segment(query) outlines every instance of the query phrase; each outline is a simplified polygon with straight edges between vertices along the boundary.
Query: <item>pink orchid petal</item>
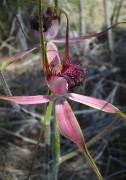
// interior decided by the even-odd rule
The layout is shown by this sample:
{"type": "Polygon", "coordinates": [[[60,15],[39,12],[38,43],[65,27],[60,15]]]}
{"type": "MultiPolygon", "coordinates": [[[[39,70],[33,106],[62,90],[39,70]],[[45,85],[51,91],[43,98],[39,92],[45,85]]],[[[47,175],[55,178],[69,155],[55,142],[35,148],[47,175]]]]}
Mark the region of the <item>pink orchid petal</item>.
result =
{"type": "MultiPolygon", "coordinates": [[[[55,38],[58,32],[59,28],[59,21],[57,18],[56,20],[52,20],[52,24],[51,27],[47,30],[48,31],[44,33],[45,40],[47,40],[47,42],[50,38],[51,39],[55,38]]],[[[40,35],[40,31],[38,31],[34,30],[34,33],[37,38],[40,38],[41,34],[40,35]]]]}
{"type": "Polygon", "coordinates": [[[54,59],[55,61],[55,66],[57,64],[61,64],[61,63],[59,55],[58,50],[55,44],[51,41],[50,40],[47,44],[47,56],[49,65],[54,59]]]}
{"type": "MultiPolygon", "coordinates": [[[[101,36],[107,32],[109,30],[115,27],[120,24],[124,23],[125,25],[126,22],[121,22],[117,23],[113,25],[112,26],[107,28],[101,32],[100,32],[90,35],[77,37],[69,38],[69,42],[72,43],[76,42],[80,42],[84,40],[89,39],[93,37],[97,37],[101,36]]],[[[58,43],[65,43],[66,41],[66,39],[57,39],[59,40],[56,39],[54,40],[53,41],[53,42],[58,43]]]]}
{"type": "Polygon", "coordinates": [[[81,95],[73,93],[67,93],[67,97],[72,100],[86,105],[97,109],[105,112],[114,113],[119,113],[120,111],[120,110],[111,104],[105,101],[95,98],[81,95]]]}
{"type": "Polygon", "coordinates": [[[56,120],[59,128],[62,134],[69,139],[75,143],[84,151],[86,151],[86,149],[83,135],[79,125],[74,115],[70,106],[66,100],[62,99],[58,99],[56,102],[55,110],[56,116],[56,120]]]}
{"type": "Polygon", "coordinates": [[[38,104],[45,103],[55,100],[55,98],[47,95],[39,95],[37,96],[0,96],[1,101],[2,100],[5,100],[14,102],[18,104],[22,104],[26,105],[31,104],[38,104]]]}
{"type": "MultiPolygon", "coordinates": [[[[106,34],[106,29],[105,31],[97,33],[90,35],[77,37],[69,38],[69,42],[71,43],[85,41],[83,40],[89,39],[94,37],[98,37],[104,34],[105,32],[106,34]]],[[[53,40],[53,42],[58,43],[65,43],[66,39],[57,39],[53,40]]]]}
{"type": "MultiPolygon", "coordinates": [[[[93,37],[100,37],[98,36],[102,35],[102,33],[96,33],[96,34],[84,36],[77,37],[69,38],[69,43],[72,43],[84,41],[84,40],[89,39],[93,37]]],[[[55,43],[65,43],[66,39],[56,39],[52,41],[55,43]]]]}
{"type": "Polygon", "coordinates": [[[62,78],[64,77],[51,76],[49,80],[48,79],[47,84],[48,86],[55,95],[65,95],[67,93],[68,89],[68,85],[66,79],[62,78]]]}
{"type": "Polygon", "coordinates": [[[10,64],[21,58],[27,54],[34,50],[40,46],[40,44],[38,44],[28,49],[21,52],[20,52],[12,57],[0,67],[1,70],[3,70],[10,64]]]}
{"type": "Polygon", "coordinates": [[[47,32],[44,33],[44,36],[46,40],[50,39],[55,38],[58,32],[60,23],[59,18],[55,20],[52,20],[52,24],[50,28],[49,28],[47,32]]]}
{"type": "Polygon", "coordinates": [[[83,134],[77,121],[75,116],[74,115],[70,106],[67,101],[62,98],[56,101],[55,111],[57,124],[58,124],[59,129],[63,135],[72,141],[77,144],[82,151],[86,157],[89,163],[92,167],[98,177],[98,179],[102,180],[103,179],[98,169],[90,155],[86,147],[83,134]]]}

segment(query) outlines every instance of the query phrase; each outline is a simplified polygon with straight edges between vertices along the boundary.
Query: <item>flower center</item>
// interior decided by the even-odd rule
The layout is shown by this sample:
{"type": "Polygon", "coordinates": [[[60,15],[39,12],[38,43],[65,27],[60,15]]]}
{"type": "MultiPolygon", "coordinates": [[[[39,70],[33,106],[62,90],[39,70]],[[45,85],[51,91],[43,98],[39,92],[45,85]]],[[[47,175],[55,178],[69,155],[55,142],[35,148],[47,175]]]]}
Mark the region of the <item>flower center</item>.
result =
{"type": "Polygon", "coordinates": [[[48,78],[52,78],[50,77],[53,76],[61,77],[65,78],[68,84],[68,88],[71,92],[76,86],[82,85],[84,81],[85,77],[87,73],[86,68],[79,65],[73,64],[69,64],[62,67],[62,66],[63,65],[59,64],[54,65],[54,63],[52,63],[49,65],[48,78]]]}

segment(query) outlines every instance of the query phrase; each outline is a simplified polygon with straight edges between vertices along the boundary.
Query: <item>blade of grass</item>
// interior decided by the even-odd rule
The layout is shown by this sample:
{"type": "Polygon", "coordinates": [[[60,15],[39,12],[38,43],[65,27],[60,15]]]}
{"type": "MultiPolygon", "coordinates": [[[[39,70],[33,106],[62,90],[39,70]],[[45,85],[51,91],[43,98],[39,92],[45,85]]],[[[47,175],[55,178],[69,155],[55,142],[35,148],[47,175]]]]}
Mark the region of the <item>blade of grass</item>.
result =
{"type": "Polygon", "coordinates": [[[52,103],[50,104],[49,102],[46,107],[46,111],[44,119],[42,123],[42,125],[41,130],[39,135],[37,144],[36,145],[34,153],[33,158],[29,172],[29,173],[26,180],[29,180],[33,167],[35,163],[38,150],[39,145],[41,141],[43,134],[45,125],[47,124],[47,121],[48,123],[51,115],[52,103]]]}
{"type": "MultiPolygon", "coordinates": [[[[116,124],[121,120],[121,117],[117,117],[115,120],[102,130],[99,134],[94,137],[88,142],[87,143],[86,145],[88,149],[89,148],[92,147],[94,144],[104,136],[105,136],[105,133],[106,135],[108,131],[116,124]]],[[[76,149],[76,150],[69,153],[61,157],[61,163],[75,156],[82,151],[80,149],[76,149]]]]}
{"type": "MultiPolygon", "coordinates": [[[[26,38],[26,37],[25,33],[23,29],[17,16],[16,14],[15,17],[19,26],[20,27],[25,38],[26,38]]],[[[13,12],[13,8],[10,2],[8,1],[10,0],[6,0],[6,2],[8,5],[11,11],[13,12]]]]}

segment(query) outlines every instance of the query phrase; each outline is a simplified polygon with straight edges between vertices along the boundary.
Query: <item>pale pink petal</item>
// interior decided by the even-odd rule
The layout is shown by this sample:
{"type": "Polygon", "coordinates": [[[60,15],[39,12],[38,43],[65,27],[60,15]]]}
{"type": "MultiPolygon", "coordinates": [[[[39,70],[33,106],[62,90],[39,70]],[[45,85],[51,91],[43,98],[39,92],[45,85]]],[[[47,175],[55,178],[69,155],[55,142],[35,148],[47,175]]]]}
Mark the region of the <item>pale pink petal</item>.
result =
{"type": "Polygon", "coordinates": [[[22,104],[26,105],[29,104],[40,104],[49,102],[55,100],[55,98],[51,96],[45,95],[39,95],[35,96],[0,96],[1,101],[2,100],[5,100],[14,102],[18,104],[22,104]]]}
{"type": "Polygon", "coordinates": [[[88,161],[90,165],[91,165],[95,172],[98,177],[99,180],[101,180],[103,179],[98,169],[90,155],[86,147],[83,134],[77,121],[75,116],[74,115],[70,106],[67,101],[62,98],[56,101],[55,109],[56,119],[59,129],[63,135],[72,141],[77,144],[84,154],[88,161]]]}
{"type": "Polygon", "coordinates": [[[86,105],[102,111],[112,113],[119,113],[120,111],[120,110],[111,104],[105,101],[95,98],[87,96],[85,96],[73,93],[67,93],[66,97],[67,97],[72,100],[86,105]]]}
{"type": "Polygon", "coordinates": [[[51,76],[47,82],[47,84],[48,86],[55,95],[63,95],[63,96],[67,93],[68,89],[68,85],[66,79],[65,79],[62,77],[55,76],[51,76]]]}
{"type": "MultiPolygon", "coordinates": [[[[103,35],[109,30],[115,27],[120,24],[125,23],[126,23],[126,22],[120,22],[118,23],[117,23],[113,25],[110,27],[109,27],[102,31],[94,34],[88,35],[77,37],[69,38],[69,42],[72,43],[76,42],[80,42],[84,40],[89,39],[93,37],[98,37],[103,35]]],[[[65,43],[66,41],[66,39],[56,39],[54,40],[53,41],[53,42],[58,43],[65,43]]]]}
{"type": "MultiPolygon", "coordinates": [[[[78,37],[69,38],[69,42],[72,43],[84,41],[84,40],[89,39],[93,37],[98,37],[104,34],[105,32],[106,34],[106,29],[105,31],[97,33],[90,35],[89,35],[85,36],[87,35],[78,37]]],[[[53,40],[53,42],[58,43],[65,43],[66,39],[57,39],[53,40]]]]}
{"type": "Polygon", "coordinates": [[[55,66],[57,64],[61,64],[61,63],[59,55],[58,50],[55,44],[51,41],[50,40],[47,44],[47,56],[49,65],[51,63],[53,63],[51,62],[55,60],[55,66]]]}
{"type": "MultiPolygon", "coordinates": [[[[44,37],[47,42],[49,40],[55,38],[58,32],[60,23],[60,17],[57,17],[57,19],[53,20],[52,19],[51,26],[47,28],[49,29],[45,32],[44,33],[44,37]]],[[[34,33],[37,38],[40,38],[41,35],[40,31],[36,30],[34,30],[34,33]]]]}
{"type": "Polygon", "coordinates": [[[24,56],[34,50],[40,46],[40,44],[38,44],[28,49],[21,52],[20,52],[12,57],[0,67],[1,70],[3,70],[10,64],[16,61],[24,56]]]}
{"type": "MultiPolygon", "coordinates": [[[[96,33],[96,34],[84,36],[77,37],[69,38],[69,43],[72,43],[84,41],[84,40],[89,39],[93,37],[97,37],[103,34],[101,33],[96,33]]],[[[65,43],[66,39],[56,39],[52,41],[55,43],[65,43]]]]}
{"type": "Polygon", "coordinates": [[[70,106],[67,101],[61,98],[56,101],[55,110],[56,116],[56,120],[58,124],[59,129],[63,135],[75,143],[84,151],[86,150],[86,149],[83,136],[82,132],[78,123],[75,116],[74,115],[70,106]]]}
{"type": "Polygon", "coordinates": [[[48,28],[47,32],[44,33],[44,36],[46,40],[50,39],[55,38],[58,32],[60,23],[59,18],[55,19],[57,20],[52,20],[52,24],[50,28],[48,28]]]}

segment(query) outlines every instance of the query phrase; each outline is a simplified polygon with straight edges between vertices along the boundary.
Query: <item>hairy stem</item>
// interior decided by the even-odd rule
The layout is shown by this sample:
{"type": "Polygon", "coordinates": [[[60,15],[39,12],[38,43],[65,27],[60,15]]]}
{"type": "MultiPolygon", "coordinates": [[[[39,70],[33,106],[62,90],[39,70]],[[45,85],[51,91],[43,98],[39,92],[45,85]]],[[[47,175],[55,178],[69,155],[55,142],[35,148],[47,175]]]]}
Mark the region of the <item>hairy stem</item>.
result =
{"type": "Polygon", "coordinates": [[[59,7],[58,6],[58,0],[55,0],[55,8],[59,7]]]}
{"type": "Polygon", "coordinates": [[[45,168],[44,166],[45,170],[45,180],[50,180],[50,172],[49,157],[50,142],[50,137],[51,133],[50,128],[50,122],[52,110],[52,104],[51,102],[47,104],[45,117],[46,121],[45,126],[45,145],[44,158],[44,162],[45,168]]]}
{"type": "Polygon", "coordinates": [[[56,120],[54,120],[53,125],[53,140],[52,141],[53,145],[52,143],[53,147],[53,170],[52,174],[53,180],[57,180],[58,171],[60,163],[60,142],[59,133],[58,126],[56,120]]]}

